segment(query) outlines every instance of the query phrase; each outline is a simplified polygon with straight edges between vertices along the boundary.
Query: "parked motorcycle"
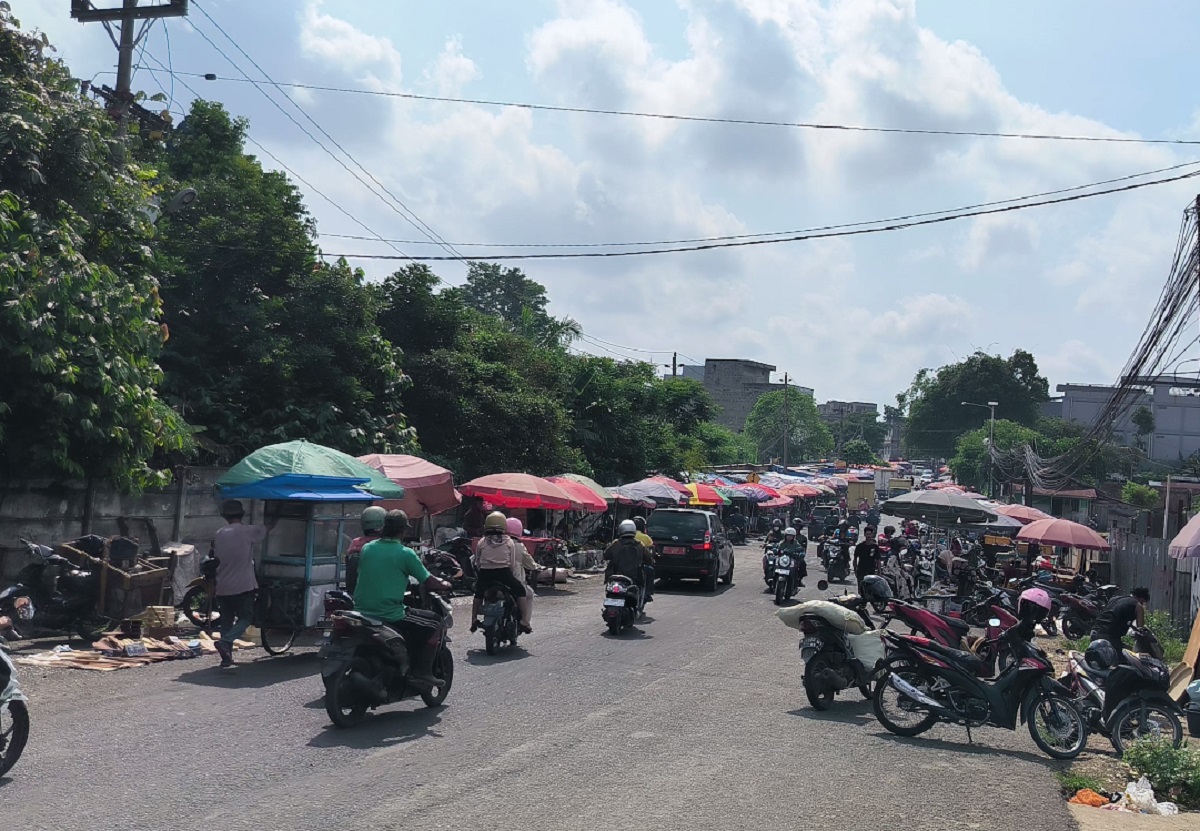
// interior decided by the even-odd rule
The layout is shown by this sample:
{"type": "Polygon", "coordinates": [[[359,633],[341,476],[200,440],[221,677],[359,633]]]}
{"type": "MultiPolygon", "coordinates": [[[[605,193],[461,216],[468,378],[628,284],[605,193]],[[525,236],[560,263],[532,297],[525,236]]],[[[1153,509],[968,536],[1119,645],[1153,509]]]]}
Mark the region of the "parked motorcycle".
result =
{"type": "Polygon", "coordinates": [[[1120,654],[1110,645],[1107,661],[1099,661],[1101,649],[1089,648],[1088,653],[1068,652],[1068,670],[1059,680],[1074,696],[1091,730],[1109,738],[1120,757],[1132,741],[1149,736],[1169,738],[1176,748],[1183,742],[1183,730],[1179,707],[1169,694],[1170,672],[1163,660],[1163,650],[1155,634],[1144,626],[1134,631],[1135,651],[1125,650],[1120,654]],[[1116,666],[1100,665],[1120,661],[1116,666]]]}
{"type": "Polygon", "coordinates": [[[1063,634],[1070,639],[1082,638],[1089,633],[1094,622],[1118,590],[1116,586],[1111,584],[1093,588],[1090,592],[1076,591],[1062,593],[1060,599],[1065,609],[1061,622],[1063,634]]]}
{"type": "Polygon", "coordinates": [[[894,599],[888,602],[883,613],[883,628],[896,619],[909,628],[912,635],[919,635],[948,648],[971,651],[981,659],[978,671],[982,677],[992,677],[1012,662],[1012,652],[1007,646],[1002,634],[1017,624],[1018,620],[1012,611],[999,605],[990,606],[991,617],[981,623],[986,633],[981,637],[971,637],[971,626],[965,620],[942,615],[920,606],[894,599]]]}
{"type": "Polygon", "coordinates": [[[630,577],[617,574],[606,581],[605,594],[602,609],[602,617],[607,625],[610,634],[617,635],[625,628],[630,627],[640,618],[645,604],[644,593],[630,577]]]}
{"type": "Polygon", "coordinates": [[[864,599],[856,595],[848,595],[827,600],[807,601],[776,613],[786,625],[801,631],[800,650],[805,666],[803,681],[806,696],[815,710],[827,710],[838,692],[855,686],[866,699],[872,696],[871,687],[877,664],[885,657],[884,643],[879,632],[873,628],[864,599]]]}
{"type": "Polygon", "coordinates": [[[427,707],[437,707],[445,701],[453,683],[453,659],[448,647],[453,619],[450,605],[444,599],[421,588],[409,604],[407,614],[428,616],[436,622],[435,633],[425,648],[436,650],[432,675],[442,683],[428,690],[413,686],[408,680],[410,669],[408,654],[402,635],[381,621],[360,614],[352,610],[353,602],[345,592],[326,592],[326,608],[331,624],[329,638],[320,651],[322,680],[325,688],[324,702],[327,713],[336,726],[346,728],[359,724],[368,710],[419,695],[427,707]]]}
{"type": "Polygon", "coordinates": [[[475,585],[475,572],[468,557],[465,567],[461,560],[449,551],[441,549],[429,549],[422,553],[422,561],[430,573],[450,583],[452,587],[451,591],[452,595],[462,595],[473,594],[475,585]]]}
{"type": "Polygon", "coordinates": [[[89,643],[98,638],[97,606],[100,598],[99,573],[79,567],[47,546],[21,539],[33,561],[18,572],[15,584],[0,592],[0,616],[9,619],[3,633],[10,638],[24,637],[39,631],[73,633],[89,643]]]}
{"type": "Polygon", "coordinates": [[[0,777],[4,776],[15,764],[20,757],[27,742],[30,726],[30,721],[26,697],[20,689],[16,679],[16,670],[11,660],[4,651],[0,649],[0,777]]]}
{"type": "Polygon", "coordinates": [[[179,609],[191,623],[207,633],[218,629],[219,613],[216,609],[215,598],[216,578],[218,561],[211,551],[200,563],[198,576],[189,582],[185,592],[178,605],[179,609]]]}
{"type": "Polygon", "coordinates": [[[876,685],[872,705],[878,721],[889,731],[904,738],[919,735],[940,721],[966,726],[969,740],[971,728],[987,725],[1016,730],[1018,719],[1027,724],[1032,739],[1043,752],[1055,759],[1072,759],[1086,747],[1089,731],[1086,721],[1073,702],[1069,691],[1053,678],[1054,667],[1047,655],[1028,641],[1033,628],[1018,624],[1003,635],[1007,646],[1018,659],[1004,669],[993,683],[979,679],[981,659],[973,653],[945,647],[933,641],[892,634],[884,635],[894,654],[885,665],[886,678],[876,685]]]}

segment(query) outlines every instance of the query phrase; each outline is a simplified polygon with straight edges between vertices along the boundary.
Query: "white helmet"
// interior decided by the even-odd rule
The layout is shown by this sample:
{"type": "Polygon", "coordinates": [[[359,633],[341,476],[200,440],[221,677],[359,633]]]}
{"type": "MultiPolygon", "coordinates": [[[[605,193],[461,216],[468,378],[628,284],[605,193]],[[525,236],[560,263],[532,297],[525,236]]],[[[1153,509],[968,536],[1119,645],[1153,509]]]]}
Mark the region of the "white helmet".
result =
{"type": "Polygon", "coordinates": [[[788,527],[783,532],[785,537],[795,537],[797,534],[797,530],[793,527],[788,527]]]}
{"type": "Polygon", "coordinates": [[[637,531],[636,525],[632,520],[628,519],[619,523],[618,528],[618,535],[621,537],[631,537],[635,535],[637,531]]]}

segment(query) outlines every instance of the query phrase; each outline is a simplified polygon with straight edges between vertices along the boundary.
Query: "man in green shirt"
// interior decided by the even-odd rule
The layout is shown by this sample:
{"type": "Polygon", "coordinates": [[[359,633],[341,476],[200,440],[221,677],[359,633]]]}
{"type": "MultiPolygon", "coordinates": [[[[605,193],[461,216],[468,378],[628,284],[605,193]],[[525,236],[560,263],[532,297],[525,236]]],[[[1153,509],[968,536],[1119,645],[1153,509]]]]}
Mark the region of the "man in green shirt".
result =
{"type": "Polygon", "coordinates": [[[402,510],[393,510],[386,513],[380,538],[364,545],[359,558],[358,579],[354,592],[355,610],[364,615],[382,620],[403,635],[411,663],[410,684],[432,688],[441,683],[432,676],[433,651],[427,647],[437,624],[422,614],[408,616],[404,599],[411,577],[431,591],[449,591],[452,585],[430,574],[414,551],[400,541],[408,525],[408,517],[402,510]]]}

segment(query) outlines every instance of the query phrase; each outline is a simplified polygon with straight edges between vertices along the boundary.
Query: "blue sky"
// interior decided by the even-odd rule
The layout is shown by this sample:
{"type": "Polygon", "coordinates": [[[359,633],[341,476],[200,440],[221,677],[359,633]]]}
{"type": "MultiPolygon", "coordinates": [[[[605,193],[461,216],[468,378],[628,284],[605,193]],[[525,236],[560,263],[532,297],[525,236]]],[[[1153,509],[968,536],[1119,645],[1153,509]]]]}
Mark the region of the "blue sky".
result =
{"type": "MultiPolygon", "coordinates": [[[[239,75],[202,37],[203,32],[252,74],[252,67],[200,12],[202,8],[277,81],[710,116],[900,127],[1200,139],[1193,45],[1200,40],[1200,6],[1184,0],[1136,5],[1111,0],[985,3],[956,0],[703,0],[421,3],[404,0],[198,0],[189,19],[154,26],[146,54],[181,71],[239,75]]],[[[589,338],[580,348],[669,361],[671,349],[691,357],[741,357],[770,362],[827,398],[890,402],[922,366],[939,366],[978,348],[1007,354],[1017,347],[1032,350],[1052,382],[1108,382],[1119,372],[1165,279],[1182,211],[1200,189],[1198,179],[1120,195],[879,235],[658,257],[524,262],[525,273],[549,286],[553,312],[579,319],[589,338]]],[[[688,124],[307,92],[292,93],[306,112],[443,238],[457,242],[510,243],[617,242],[779,231],[1002,200],[1200,160],[1200,147],[1040,142],[1008,139],[820,133],[778,128],[688,124]]],[[[419,233],[326,155],[251,85],[187,79],[187,83],[251,120],[251,135],[373,232],[411,240],[419,233]]],[[[71,22],[66,0],[14,0],[14,11],[26,26],[44,29],[78,76],[111,70],[116,54],[101,26],[71,22]]],[[[394,254],[384,243],[327,236],[366,232],[305,186],[327,252],[394,254]]],[[[169,79],[140,70],[134,84],[152,92],[169,79]]],[[[387,274],[395,263],[355,259],[373,278],[387,274]]],[[[176,82],[172,108],[181,112],[192,95],[176,82]]],[[[460,264],[434,266],[449,282],[461,280],[460,264]]],[[[407,253],[439,253],[433,245],[399,245],[407,253]]]]}

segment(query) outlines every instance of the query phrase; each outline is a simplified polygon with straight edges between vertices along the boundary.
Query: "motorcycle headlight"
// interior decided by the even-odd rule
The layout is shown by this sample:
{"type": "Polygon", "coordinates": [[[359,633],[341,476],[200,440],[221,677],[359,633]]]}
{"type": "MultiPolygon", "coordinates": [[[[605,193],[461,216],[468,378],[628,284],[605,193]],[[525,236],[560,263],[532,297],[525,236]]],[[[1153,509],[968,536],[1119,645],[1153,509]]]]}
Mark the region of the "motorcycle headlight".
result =
{"type": "Polygon", "coordinates": [[[791,560],[790,556],[785,554],[780,556],[778,560],[778,565],[785,568],[791,565],[791,560]]]}

